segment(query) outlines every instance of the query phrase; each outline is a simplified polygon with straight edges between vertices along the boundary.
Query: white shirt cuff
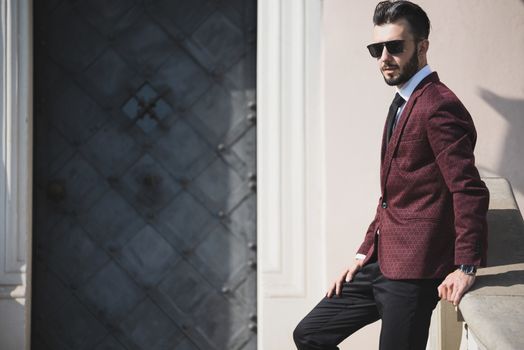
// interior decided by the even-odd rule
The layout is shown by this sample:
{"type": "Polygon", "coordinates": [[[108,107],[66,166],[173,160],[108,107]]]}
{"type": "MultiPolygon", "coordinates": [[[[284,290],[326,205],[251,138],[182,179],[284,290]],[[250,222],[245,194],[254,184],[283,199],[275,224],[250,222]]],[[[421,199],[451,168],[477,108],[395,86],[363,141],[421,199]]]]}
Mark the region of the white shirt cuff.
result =
{"type": "Polygon", "coordinates": [[[358,253],[357,253],[355,257],[355,259],[360,260],[364,260],[366,257],[366,255],[358,253]]]}

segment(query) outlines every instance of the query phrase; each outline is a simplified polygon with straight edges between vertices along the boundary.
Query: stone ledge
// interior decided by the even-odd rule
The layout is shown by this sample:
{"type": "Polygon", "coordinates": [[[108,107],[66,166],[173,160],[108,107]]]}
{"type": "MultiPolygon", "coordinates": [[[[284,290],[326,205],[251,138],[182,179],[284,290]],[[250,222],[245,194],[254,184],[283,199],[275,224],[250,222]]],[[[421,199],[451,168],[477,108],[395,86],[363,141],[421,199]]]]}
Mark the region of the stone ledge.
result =
{"type": "Polygon", "coordinates": [[[476,340],[483,348],[491,350],[494,349],[524,349],[524,337],[521,335],[524,328],[524,311],[522,307],[524,304],[524,296],[474,295],[469,294],[460,302],[460,310],[469,328],[474,335],[476,340]]]}
{"type": "Polygon", "coordinates": [[[524,338],[521,333],[524,327],[524,222],[513,195],[510,184],[504,178],[488,178],[484,180],[490,190],[490,209],[488,215],[489,235],[488,258],[488,267],[479,269],[476,282],[471,291],[465,295],[459,306],[461,314],[468,327],[481,347],[487,349],[524,349],[524,338]]]}

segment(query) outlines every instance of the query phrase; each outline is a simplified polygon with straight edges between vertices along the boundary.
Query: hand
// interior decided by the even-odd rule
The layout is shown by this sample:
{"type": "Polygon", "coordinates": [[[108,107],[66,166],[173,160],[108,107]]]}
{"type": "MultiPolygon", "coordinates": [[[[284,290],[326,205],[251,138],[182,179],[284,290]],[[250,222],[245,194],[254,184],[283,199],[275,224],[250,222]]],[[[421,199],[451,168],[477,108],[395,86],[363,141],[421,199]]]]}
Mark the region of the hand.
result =
{"type": "Polygon", "coordinates": [[[350,282],[353,278],[356,273],[360,270],[363,264],[364,260],[360,259],[355,259],[353,263],[350,267],[343,271],[339,278],[337,278],[329,288],[326,293],[326,298],[331,298],[335,294],[338,296],[340,296],[342,288],[344,282],[350,282]]]}
{"type": "Polygon", "coordinates": [[[457,269],[457,270],[449,274],[442,283],[438,286],[438,293],[439,297],[443,300],[447,300],[455,306],[459,304],[462,297],[471,287],[474,283],[475,279],[475,275],[468,275],[461,271],[457,269]]]}

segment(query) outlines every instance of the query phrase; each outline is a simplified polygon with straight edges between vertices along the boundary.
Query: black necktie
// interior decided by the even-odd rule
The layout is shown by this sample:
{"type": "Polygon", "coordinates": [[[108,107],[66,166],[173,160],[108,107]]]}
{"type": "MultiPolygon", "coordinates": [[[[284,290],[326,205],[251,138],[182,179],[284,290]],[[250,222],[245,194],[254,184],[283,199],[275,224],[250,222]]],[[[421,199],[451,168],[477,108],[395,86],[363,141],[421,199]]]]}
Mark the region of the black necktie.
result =
{"type": "Polygon", "coordinates": [[[390,139],[395,125],[396,117],[396,116],[398,109],[405,101],[397,92],[390,106],[386,122],[387,128],[387,141],[388,143],[390,139]]]}

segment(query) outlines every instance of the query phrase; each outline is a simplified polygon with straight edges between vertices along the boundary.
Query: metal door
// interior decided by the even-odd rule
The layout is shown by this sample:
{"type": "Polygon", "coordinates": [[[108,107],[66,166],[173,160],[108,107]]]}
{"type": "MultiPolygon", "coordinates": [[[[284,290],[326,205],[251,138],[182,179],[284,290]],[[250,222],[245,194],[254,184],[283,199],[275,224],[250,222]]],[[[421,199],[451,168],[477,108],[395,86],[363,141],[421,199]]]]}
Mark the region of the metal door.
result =
{"type": "Polygon", "coordinates": [[[47,0],[35,2],[35,168],[33,289],[32,306],[32,349],[146,350],[167,349],[256,349],[256,127],[255,81],[256,25],[256,2],[252,0],[47,0]]]}

